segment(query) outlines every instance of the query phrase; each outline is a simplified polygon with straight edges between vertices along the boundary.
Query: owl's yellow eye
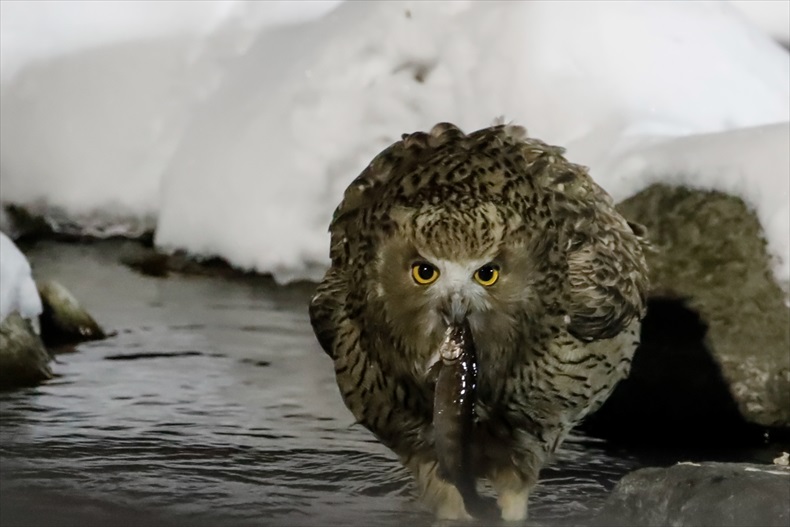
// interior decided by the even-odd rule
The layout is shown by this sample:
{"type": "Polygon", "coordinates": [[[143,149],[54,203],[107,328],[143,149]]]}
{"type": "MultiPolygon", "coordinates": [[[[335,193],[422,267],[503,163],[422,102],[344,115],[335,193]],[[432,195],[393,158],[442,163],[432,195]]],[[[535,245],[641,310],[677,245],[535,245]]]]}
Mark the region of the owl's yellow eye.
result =
{"type": "Polygon", "coordinates": [[[476,271],[474,275],[475,280],[480,284],[484,286],[491,286],[498,280],[499,276],[499,268],[496,266],[491,264],[487,264],[476,271]]]}
{"type": "Polygon", "coordinates": [[[427,285],[433,283],[439,276],[439,270],[434,266],[425,262],[417,262],[412,265],[412,276],[416,283],[422,285],[427,285]]]}

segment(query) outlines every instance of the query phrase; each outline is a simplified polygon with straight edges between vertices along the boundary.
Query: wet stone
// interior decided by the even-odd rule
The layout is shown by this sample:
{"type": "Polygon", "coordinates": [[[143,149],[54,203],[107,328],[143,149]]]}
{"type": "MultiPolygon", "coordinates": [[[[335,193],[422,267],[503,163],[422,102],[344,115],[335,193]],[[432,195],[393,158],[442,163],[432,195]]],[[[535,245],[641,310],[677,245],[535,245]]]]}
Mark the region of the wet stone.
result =
{"type": "Polygon", "coordinates": [[[24,386],[32,386],[52,377],[52,373],[49,367],[50,356],[44,347],[42,340],[35,332],[30,322],[22,317],[17,313],[11,313],[0,325],[0,390],[24,386]]]}
{"type": "Polygon", "coordinates": [[[740,463],[708,463],[680,463],[667,468],[646,468],[634,471],[621,479],[599,513],[596,523],[602,526],[662,526],[671,525],[677,527],[708,526],[757,526],[766,527],[790,525],[790,468],[778,465],[763,465],[740,463]]]}
{"type": "Polygon", "coordinates": [[[55,347],[75,344],[87,341],[103,339],[107,336],[103,330],[90,314],[86,311],[66,288],[54,281],[37,284],[43,307],[43,311],[40,317],[42,339],[48,347],[55,347]]]}

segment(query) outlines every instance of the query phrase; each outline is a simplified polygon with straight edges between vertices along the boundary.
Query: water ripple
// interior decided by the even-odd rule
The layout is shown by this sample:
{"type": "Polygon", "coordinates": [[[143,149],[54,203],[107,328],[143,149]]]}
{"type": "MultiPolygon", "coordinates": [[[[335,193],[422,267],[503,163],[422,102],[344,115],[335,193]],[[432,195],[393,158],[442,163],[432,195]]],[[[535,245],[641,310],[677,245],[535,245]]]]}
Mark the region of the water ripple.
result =
{"type": "MultiPolygon", "coordinates": [[[[3,525],[63,524],[104,525],[109,523],[129,525],[394,525],[429,526],[435,522],[413,502],[411,480],[392,454],[354,421],[340,399],[329,360],[316,344],[305,312],[309,290],[261,287],[261,281],[174,277],[164,281],[138,276],[122,266],[111,266],[99,249],[76,251],[65,245],[54,252],[46,245],[31,256],[39,276],[50,275],[65,282],[85,304],[92,307],[105,327],[119,331],[113,338],[81,346],[76,353],[60,356],[54,368],[60,377],[40,387],[0,394],[0,512],[3,525]],[[30,516],[43,503],[51,504],[50,514],[30,516]],[[83,279],[86,272],[102,281],[83,279]]],[[[609,452],[602,443],[573,437],[545,472],[531,502],[531,521],[541,525],[584,524],[617,479],[639,463],[626,456],[609,452]]]]}

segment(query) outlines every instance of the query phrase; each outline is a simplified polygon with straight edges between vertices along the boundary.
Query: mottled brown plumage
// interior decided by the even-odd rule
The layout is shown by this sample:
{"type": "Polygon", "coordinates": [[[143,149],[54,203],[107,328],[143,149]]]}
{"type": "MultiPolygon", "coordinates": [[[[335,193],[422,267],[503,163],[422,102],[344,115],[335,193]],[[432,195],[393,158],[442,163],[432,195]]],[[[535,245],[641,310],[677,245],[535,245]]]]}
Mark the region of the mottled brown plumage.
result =
{"type": "Polygon", "coordinates": [[[331,223],[331,265],[310,304],[311,320],[321,346],[333,358],[341,396],[357,420],[395,452],[416,477],[423,501],[442,518],[468,517],[457,489],[437,475],[432,423],[433,381],[430,371],[448,324],[469,321],[478,358],[477,424],[471,442],[477,478],[488,478],[496,491],[503,519],[525,518],[528,492],[536,484],[539,470],[574,425],[606,398],[618,381],[625,376],[638,341],[640,320],[644,312],[647,276],[640,228],[628,224],[615,210],[611,199],[590,177],[584,167],[567,162],[561,149],[527,137],[524,128],[501,124],[466,135],[446,122],[428,132],[408,135],[379,154],[346,191],[331,223]],[[493,284],[485,287],[475,273],[490,263],[499,273],[493,284]],[[421,285],[413,264],[423,262],[439,274],[421,285]]]}

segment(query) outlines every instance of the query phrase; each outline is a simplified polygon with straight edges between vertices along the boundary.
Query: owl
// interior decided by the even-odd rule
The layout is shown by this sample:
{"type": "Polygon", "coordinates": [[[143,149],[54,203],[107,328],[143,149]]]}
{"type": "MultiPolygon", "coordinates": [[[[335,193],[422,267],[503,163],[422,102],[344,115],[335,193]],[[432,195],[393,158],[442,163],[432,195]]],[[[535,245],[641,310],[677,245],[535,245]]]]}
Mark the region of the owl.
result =
{"type": "Polygon", "coordinates": [[[408,134],[379,154],[348,187],[331,221],[330,266],[310,303],[310,319],[321,348],[332,358],[341,396],[354,418],[394,452],[414,477],[421,501],[441,519],[470,518],[459,490],[437,470],[433,408],[436,377],[432,373],[448,324],[468,324],[477,354],[477,405],[468,441],[474,481],[487,480],[495,492],[497,511],[505,521],[526,519],[529,492],[536,486],[540,470],[576,423],[599,406],[628,372],[637,345],[648,285],[643,227],[628,222],[617,212],[609,195],[591,179],[586,168],[565,160],[563,149],[529,137],[523,127],[503,123],[468,134],[450,123],[440,123],[430,131],[408,134]]]}

